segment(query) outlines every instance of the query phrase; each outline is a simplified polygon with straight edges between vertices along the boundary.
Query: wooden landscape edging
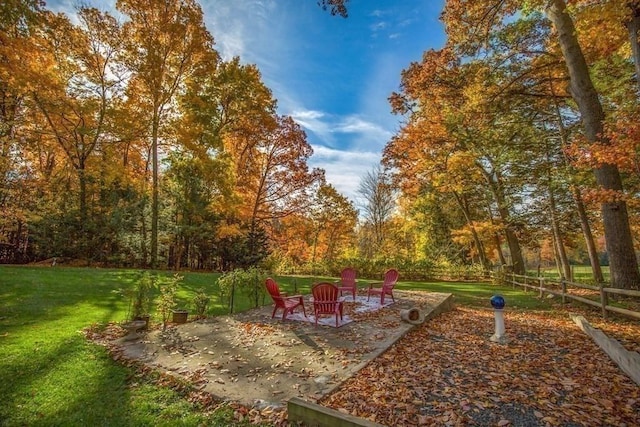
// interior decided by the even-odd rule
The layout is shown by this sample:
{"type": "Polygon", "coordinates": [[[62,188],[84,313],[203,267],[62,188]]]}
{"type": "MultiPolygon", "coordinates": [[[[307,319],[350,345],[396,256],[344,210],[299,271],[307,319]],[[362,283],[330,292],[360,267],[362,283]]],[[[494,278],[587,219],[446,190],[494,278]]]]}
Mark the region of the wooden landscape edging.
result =
{"type": "Polygon", "coordinates": [[[360,418],[331,409],[318,404],[307,401],[297,397],[292,397],[288,402],[287,407],[288,421],[302,421],[305,426],[314,427],[353,427],[357,426],[372,427],[382,427],[382,425],[365,419],[360,418]]]}
{"type": "Polygon", "coordinates": [[[585,333],[593,339],[596,343],[620,368],[624,372],[637,384],[640,386],[640,354],[634,351],[630,351],[625,348],[616,340],[608,337],[600,330],[591,326],[583,316],[576,315],[572,315],[571,318],[585,333]]]}

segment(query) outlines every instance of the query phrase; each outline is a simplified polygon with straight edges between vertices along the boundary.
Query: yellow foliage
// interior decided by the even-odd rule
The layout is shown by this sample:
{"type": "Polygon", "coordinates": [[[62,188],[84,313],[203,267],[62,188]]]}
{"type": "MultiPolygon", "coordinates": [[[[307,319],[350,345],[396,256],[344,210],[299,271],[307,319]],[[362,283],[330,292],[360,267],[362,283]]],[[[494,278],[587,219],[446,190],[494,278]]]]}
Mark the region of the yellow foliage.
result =
{"type": "Polygon", "coordinates": [[[243,233],[237,224],[222,224],[217,230],[217,237],[220,239],[242,235],[243,233]]]}

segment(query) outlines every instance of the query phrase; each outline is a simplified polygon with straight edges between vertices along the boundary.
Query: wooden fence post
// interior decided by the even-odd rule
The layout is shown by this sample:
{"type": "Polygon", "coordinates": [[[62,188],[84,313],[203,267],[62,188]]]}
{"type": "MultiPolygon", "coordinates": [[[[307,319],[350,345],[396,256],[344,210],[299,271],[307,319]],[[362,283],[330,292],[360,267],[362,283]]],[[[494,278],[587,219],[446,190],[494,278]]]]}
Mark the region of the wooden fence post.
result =
{"type": "Polygon", "coordinates": [[[543,298],[544,279],[544,278],[545,277],[541,276],[539,278],[539,297],[542,298],[543,298]]]}
{"type": "Polygon", "coordinates": [[[230,298],[230,314],[233,314],[234,303],[235,285],[235,275],[232,279],[231,293],[230,298]]]}
{"type": "Polygon", "coordinates": [[[608,304],[608,294],[604,289],[604,285],[601,281],[601,283],[599,283],[601,299],[602,311],[602,315],[604,319],[607,319],[607,311],[606,307],[608,304]]]}

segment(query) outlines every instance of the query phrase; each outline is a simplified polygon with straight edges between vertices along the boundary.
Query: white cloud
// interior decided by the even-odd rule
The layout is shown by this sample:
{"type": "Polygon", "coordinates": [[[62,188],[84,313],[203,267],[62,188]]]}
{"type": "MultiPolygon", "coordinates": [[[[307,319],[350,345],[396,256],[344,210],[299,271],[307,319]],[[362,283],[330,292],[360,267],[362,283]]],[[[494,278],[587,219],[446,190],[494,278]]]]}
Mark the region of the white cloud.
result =
{"type": "Polygon", "coordinates": [[[355,114],[344,116],[333,115],[320,111],[299,109],[288,114],[309,133],[313,133],[314,139],[329,147],[335,148],[338,142],[341,148],[357,150],[365,145],[368,149],[381,149],[392,136],[392,132],[371,120],[366,120],[361,114],[355,114]]]}
{"type": "Polygon", "coordinates": [[[372,135],[385,136],[383,137],[391,136],[390,132],[384,129],[379,125],[370,121],[363,120],[359,115],[352,115],[344,118],[336,127],[336,132],[351,133],[359,133],[372,135]]]}
{"type": "MultiPolygon", "coordinates": [[[[247,0],[239,2],[219,1],[202,2],[202,6],[207,28],[213,35],[218,50],[223,59],[228,60],[235,56],[240,56],[244,63],[263,63],[257,58],[267,45],[268,41],[277,38],[278,27],[272,25],[272,21],[277,5],[274,0],[247,0]]],[[[270,54],[274,51],[273,47],[271,47],[270,54]]]]}
{"type": "Polygon", "coordinates": [[[313,145],[314,154],[310,160],[310,166],[322,168],[326,171],[327,182],[333,185],[339,192],[353,201],[357,202],[359,198],[358,191],[361,179],[379,163],[381,155],[377,152],[367,151],[362,152],[338,150],[319,145],[313,145]]]}
{"type": "Polygon", "coordinates": [[[371,31],[376,32],[384,29],[389,25],[385,22],[377,22],[379,23],[372,24],[370,27],[371,31]]]}
{"type": "Polygon", "coordinates": [[[349,145],[350,150],[359,151],[364,151],[375,150],[380,152],[393,135],[391,131],[383,127],[378,123],[373,122],[373,116],[366,116],[367,120],[364,119],[365,116],[359,114],[345,117],[336,126],[335,133],[343,133],[349,140],[349,145]]]}
{"type": "Polygon", "coordinates": [[[385,11],[378,9],[374,10],[370,13],[370,16],[378,17],[378,18],[388,14],[389,12],[390,11],[385,11]]]}
{"type": "Polygon", "coordinates": [[[335,139],[332,133],[332,125],[325,113],[313,110],[296,110],[288,114],[295,120],[295,121],[307,131],[314,134],[325,144],[332,146],[335,144],[335,139]]]}

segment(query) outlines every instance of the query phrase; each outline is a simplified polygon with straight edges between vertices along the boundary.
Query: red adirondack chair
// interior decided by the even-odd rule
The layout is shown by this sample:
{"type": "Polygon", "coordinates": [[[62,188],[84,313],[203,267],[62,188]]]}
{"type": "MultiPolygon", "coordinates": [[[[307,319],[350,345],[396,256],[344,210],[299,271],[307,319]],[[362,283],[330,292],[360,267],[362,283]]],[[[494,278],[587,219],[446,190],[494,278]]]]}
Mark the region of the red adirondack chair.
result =
{"type": "Polygon", "coordinates": [[[351,293],[354,301],[357,293],[357,286],[356,273],[355,269],[351,268],[344,268],[341,273],[341,279],[335,283],[337,284],[341,297],[345,291],[346,292],[351,293]]]}
{"type": "Polygon", "coordinates": [[[316,327],[320,315],[325,314],[335,315],[336,321],[336,327],[340,326],[338,321],[343,319],[343,303],[339,296],[339,291],[337,285],[322,282],[317,284],[312,287],[312,291],[314,311],[316,327]]]}
{"type": "Polygon", "coordinates": [[[395,300],[393,294],[393,289],[398,279],[399,275],[398,271],[395,269],[388,269],[385,273],[383,282],[373,283],[369,284],[368,295],[368,301],[372,294],[379,294],[381,298],[380,304],[384,306],[385,295],[390,295],[395,303],[395,300]]]}
{"type": "Polygon", "coordinates": [[[272,314],[272,318],[274,317],[277,310],[281,308],[283,310],[282,319],[286,320],[287,314],[292,314],[296,307],[301,306],[305,317],[306,317],[306,313],[304,305],[303,296],[301,295],[295,295],[289,296],[285,293],[280,292],[277,283],[271,278],[267,278],[265,282],[265,286],[274,302],[274,308],[272,314]]]}

